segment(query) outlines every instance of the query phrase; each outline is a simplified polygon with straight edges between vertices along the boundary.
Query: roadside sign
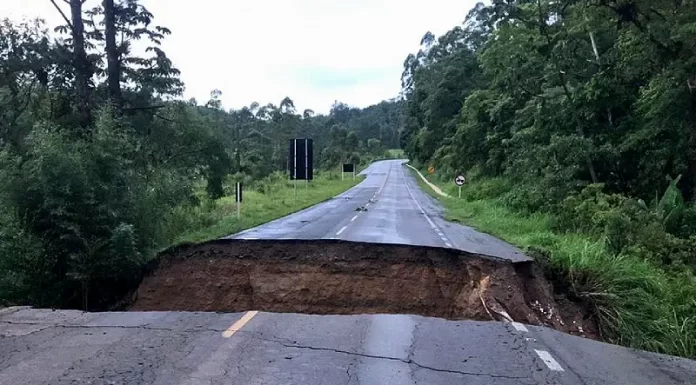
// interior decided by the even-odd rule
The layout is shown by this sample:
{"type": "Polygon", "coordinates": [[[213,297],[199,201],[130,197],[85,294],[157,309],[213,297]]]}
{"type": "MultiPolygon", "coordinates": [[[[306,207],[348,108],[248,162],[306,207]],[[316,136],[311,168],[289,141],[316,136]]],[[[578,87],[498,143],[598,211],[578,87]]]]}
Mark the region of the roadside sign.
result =
{"type": "Polygon", "coordinates": [[[242,192],[242,190],[243,186],[241,182],[237,182],[235,186],[235,201],[238,202],[242,202],[243,197],[242,192]]]}
{"type": "Polygon", "coordinates": [[[241,217],[240,216],[240,213],[241,203],[243,199],[243,186],[241,182],[237,182],[235,185],[235,198],[237,209],[237,218],[241,217]]]}
{"type": "Polygon", "coordinates": [[[291,180],[313,180],[313,139],[289,139],[288,166],[289,175],[291,180]]]}
{"type": "Polygon", "coordinates": [[[431,164],[428,168],[429,175],[430,174],[434,174],[435,172],[435,167],[432,165],[431,164]]]}
{"type": "Polygon", "coordinates": [[[348,173],[352,174],[352,178],[355,179],[355,165],[353,164],[348,164],[344,163],[343,165],[342,163],[342,180],[344,180],[344,177],[345,173],[348,173]]]}
{"type": "Polygon", "coordinates": [[[466,178],[462,175],[458,175],[455,179],[455,183],[458,187],[458,196],[461,200],[462,187],[466,182],[466,178]]]}

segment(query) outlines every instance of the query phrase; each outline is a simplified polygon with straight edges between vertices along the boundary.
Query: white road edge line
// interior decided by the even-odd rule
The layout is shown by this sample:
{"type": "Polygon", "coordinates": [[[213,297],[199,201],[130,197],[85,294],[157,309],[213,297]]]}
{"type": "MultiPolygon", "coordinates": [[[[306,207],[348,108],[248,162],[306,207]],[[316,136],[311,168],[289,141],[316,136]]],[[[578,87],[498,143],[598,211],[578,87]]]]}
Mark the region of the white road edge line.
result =
{"type": "Polygon", "coordinates": [[[350,221],[352,222],[356,220],[358,217],[358,215],[354,215],[356,216],[352,217],[350,221]]]}
{"type": "Polygon", "coordinates": [[[564,370],[561,366],[551,355],[548,351],[534,349],[537,354],[542,360],[550,370],[555,371],[564,371],[564,370]]]}
{"type": "Polygon", "coordinates": [[[441,234],[441,231],[429,217],[422,207],[415,198],[411,190],[405,175],[402,169],[402,177],[408,191],[409,195],[420,211],[424,216],[430,225],[432,229],[440,235],[441,239],[448,247],[452,247],[451,244],[447,243],[448,239],[444,238],[441,234]]]}
{"type": "Polygon", "coordinates": [[[528,332],[529,331],[524,324],[522,324],[518,322],[511,322],[512,326],[518,331],[524,332],[528,332]]]}
{"type": "Polygon", "coordinates": [[[337,236],[341,234],[342,232],[346,230],[347,226],[348,225],[344,226],[336,233],[337,236]]]}

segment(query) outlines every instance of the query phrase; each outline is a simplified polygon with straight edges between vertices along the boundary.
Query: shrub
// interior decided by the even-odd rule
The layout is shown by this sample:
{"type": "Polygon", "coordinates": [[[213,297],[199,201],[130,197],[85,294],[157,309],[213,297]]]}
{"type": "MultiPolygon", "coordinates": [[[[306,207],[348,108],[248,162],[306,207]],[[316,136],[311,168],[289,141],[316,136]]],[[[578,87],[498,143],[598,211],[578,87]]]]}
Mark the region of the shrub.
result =
{"type": "Polygon", "coordinates": [[[4,289],[1,295],[19,298],[34,305],[91,308],[99,308],[119,297],[139,279],[140,269],[150,255],[171,238],[171,229],[167,225],[178,205],[185,203],[191,188],[176,171],[163,168],[148,171],[137,162],[138,143],[133,140],[128,127],[119,124],[103,114],[87,137],[76,138],[47,126],[36,129],[27,139],[27,153],[20,157],[4,156],[3,173],[6,182],[0,188],[0,206],[2,210],[2,238],[6,239],[0,258],[5,273],[2,279],[6,288],[13,281],[27,295],[20,295],[4,289]]]}

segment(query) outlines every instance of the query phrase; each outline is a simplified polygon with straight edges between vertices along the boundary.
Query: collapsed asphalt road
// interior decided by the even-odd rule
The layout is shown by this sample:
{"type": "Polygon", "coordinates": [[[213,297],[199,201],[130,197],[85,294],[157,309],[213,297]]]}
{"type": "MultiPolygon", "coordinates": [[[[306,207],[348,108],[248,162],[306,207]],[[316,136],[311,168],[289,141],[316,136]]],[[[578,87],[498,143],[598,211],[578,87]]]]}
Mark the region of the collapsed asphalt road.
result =
{"type": "Polygon", "coordinates": [[[221,240],[174,248],[161,255],[159,264],[142,283],[136,294],[132,311],[163,310],[236,312],[250,310],[318,314],[366,314],[371,313],[414,314],[451,319],[498,320],[548,326],[577,335],[595,335],[595,326],[581,308],[567,301],[561,307],[555,300],[551,286],[530,262],[514,264],[507,260],[482,256],[451,249],[389,244],[360,243],[334,240],[297,240],[281,241],[259,240],[221,240]]]}
{"type": "Polygon", "coordinates": [[[142,284],[131,312],[90,313],[17,308],[0,310],[0,385],[11,384],[378,384],[477,384],[660,385],[695,384],[696,362],[628,349],[561,332],[553,328],[581,334],[572,308],[556,302],[548,286],[529,265],[529,259],[518,250],[494,238],[443,220],[436,202],[422,192],[398,161],[375,162],[366,172],[366,181],[335,199],[265,225],[231,236],[236,239],[327,239],[434,246],[439,248],[353,244],[324,240],[308,242],[283,241],[274,246],[263,242],[223,241],[172,250],[142,284]],[[141,310],[214,310],[226,313],[177,311],[136,311],[141,310]],[[328,315],[308,315],[279,311],[323,313],[328,315]],[[364,314],[385,312],[402,314],[364,314]]]}

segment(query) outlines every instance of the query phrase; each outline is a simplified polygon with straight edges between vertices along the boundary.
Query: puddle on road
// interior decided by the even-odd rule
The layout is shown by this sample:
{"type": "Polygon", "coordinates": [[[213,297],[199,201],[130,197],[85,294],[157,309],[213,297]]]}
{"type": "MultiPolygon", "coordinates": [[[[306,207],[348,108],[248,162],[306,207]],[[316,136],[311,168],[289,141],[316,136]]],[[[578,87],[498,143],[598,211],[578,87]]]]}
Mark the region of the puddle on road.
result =
{"type": "Polygon", "coordinates": [[[590,333],[594,328],[577,305],[565,303],[561,306],[556,302],[550,285],[531,263],[516,264],[448,249],[399,245],[361,243],[332,240],[221,240],[175,248],[162,253],[158,264],[145,278],[136,292],[130,311],[203,311],[236,312],[251,310],[316,314],[413,314],[451,319],[496,320],[510,319],[523,323],[549,326],[572,334],[590,333]]]}

